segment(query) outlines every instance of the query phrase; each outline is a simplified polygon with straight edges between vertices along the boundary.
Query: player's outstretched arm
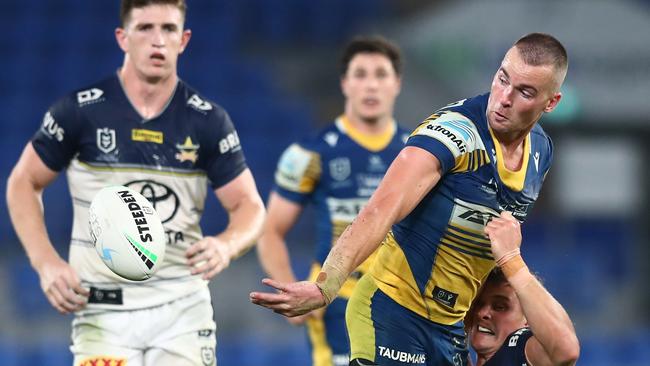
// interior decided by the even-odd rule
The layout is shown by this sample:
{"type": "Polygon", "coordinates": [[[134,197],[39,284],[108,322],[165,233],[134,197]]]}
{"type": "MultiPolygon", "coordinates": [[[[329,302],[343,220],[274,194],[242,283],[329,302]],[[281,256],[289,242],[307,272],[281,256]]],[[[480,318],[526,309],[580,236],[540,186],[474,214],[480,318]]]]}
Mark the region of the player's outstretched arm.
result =
{"type": "Polygon", "coordinates": [[[518,298],[525,316],[533,334],[526,344],[525,352],[530,363],[537,366],[566,365],[574,365],[579,357],[580,346],[572,322],[565,310],[529,271],[520,254],[521,234],[519,222],[508,212],[503,212],[500,217],[492,220],[486,227],[485,231],[490,239],[495,260],[513,288],[518,298]]]}
{"type": "Polygon", "coordinates": [[[437,183],[441,176],[441,168],[438,159],[425,150],[415,147],[405,147],[391,165],[376,191],[351,225],[345,230],[332,249],[315,284],[308,282],[301,282],[290,284],[264,282],[278,289],[280,293],[251,293],[251,301],[287,316],[296,316],[318,307],[324,306],[333,300],[345,280],[353,270],[359,266],[380,244],[393,224],[405,217],[437,183]]]}
{"type": "Polygon", "coordinates": [[[244,254],[255,243],[261,232],[265,217],[265,210],[250,169],[246,169],[234,179],[225,185],[216,189],[215,193],[221,204],[228,214],[229,220],[228,225],[223,232],[215,236],[209,236],[191,245],[186,252],[192,275],[201,273],[204,279],[210,279],[227,267],[231,260],[244,254]]]}
{"type": "Polygon", "coordinates": [[[81,286],[80,280],[74,270],[59,256],[48,237],[43,216],[42,191],[59,175],[47,167],[36,153],[30,142],[25,148],[19,160],[8,178],[6,195],[9,212],[15,230],[22,244],[33,267],[39,275],[42,289],[52,306],[61,313],[69,313],[82,309],[86,304],[89,292],[81,286]]]}

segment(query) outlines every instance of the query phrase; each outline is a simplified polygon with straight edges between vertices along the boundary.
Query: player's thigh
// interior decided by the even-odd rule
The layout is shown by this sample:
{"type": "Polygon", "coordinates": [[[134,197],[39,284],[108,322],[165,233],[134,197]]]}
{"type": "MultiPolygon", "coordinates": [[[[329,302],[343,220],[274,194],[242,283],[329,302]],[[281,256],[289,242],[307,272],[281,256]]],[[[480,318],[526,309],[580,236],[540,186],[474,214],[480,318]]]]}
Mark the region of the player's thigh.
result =
{"type": "Polygon", "coordinates": [[[129,312],[114,312],[112,313],[98,314],[86,316],[77,316],[72,323],[72,345],[70,349],[74,356],[73,365],[78,366],[105,365],[120,365],[143,366],[143,354],[141,344],[128,333],[124,332],[125,327],[128,327],[130,316],[129,312]]]}
{"type": "Polygon", "coordinates": [[[168,304],[157,313],[152,313],[151,316],[160,319],[169,319],[174,320],[163,328],[157,329],[156,333],[151,335],[145,355],[145,366],[164,365],[199,365],[203,366],[216,365],[216,325],[213,319],[213,310],[208,292],[199,292],[181,300],[168,304]]]}
{"type": "Polygon", "coordinates": [[[465,331],[462,321],[456,324],[452,325],[444,325],[433,323],[430,325],[426,335],[429,337],[428,346],[428,356],[427,365],[437,365],[462,366],[467,365],[468,355],[468,351],[465,331]]]}
{"type": "Polygon", "coordinates": [[[346,319],[350,341],[352,361],[363,364],[369,361],[381,365],[400,366],[425,364],[426,360],[425,347],[426,339],[422,334],[418,319],[410,312],[379,291],[370,276],[364,276],[358,283],[354,293],[348,304],[346,315],[346,319]]]}
{"type": "Polygon", "coordinates": [[[158,342],[156,346],[146,351],[145,356],[145,366],[164,365],[187,366],[217,366],[215,353],[216,347],[216,339],[214,331],[209,335],[198,335],[195,331],[184,335],[177,336],[164,342],[158,342]]]}

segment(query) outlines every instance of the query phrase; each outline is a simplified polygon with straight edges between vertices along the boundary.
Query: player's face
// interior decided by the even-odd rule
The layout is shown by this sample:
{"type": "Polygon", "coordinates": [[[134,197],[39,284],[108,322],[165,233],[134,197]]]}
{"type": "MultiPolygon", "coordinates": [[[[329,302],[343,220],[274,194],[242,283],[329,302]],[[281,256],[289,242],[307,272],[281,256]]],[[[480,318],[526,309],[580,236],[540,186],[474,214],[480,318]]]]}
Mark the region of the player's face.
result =
{"type": "Polygon", "coordinates": [[[526,325],[526,321],[519,302],[514,291],[510,285],[506,283],[499,284],[489,284],[482,290],[480,295],[473,306],[470,321],[471,327],[468,331],[470,342],[472,346],[478,354],[492,354],[499,349],[508,335],[526,325]]]}
{"type": "Polygon", "coordinates": [[[341,84],[343,93],[346,98],[346,112],[355,115],[351,116],[366,122],[372,123],[380,119],[392,116],[395,100],[400,91],[401,82],[400,78],[396,73],[389,58],[382,54],[376,53],[358,53],[349,61],[347,73],[342,77],[341,84]]]}
{"type": "Polygon", "coordinates": [[[493,131],[504,134],[516,134],[529,131],[539,119],[543,113],[552,111],[560,100],[562,94],[557,91],[559,87],[557,73],[551,65],[533,66],[525,64],[517,49],[513,47],[507,53],[502,62],[501,66],[495,75],[491,87],[491,93],[489,98],[487,111],[489,124],[493,131]]]}
{"type": "Polygon", "coordinates": [[[117,39],[127,58],[126,62],[130,62],[139,75],[149,80],[163,79],[175,74],[178,56],[184,51],[191,35],[190,30],[183,30],[183,24],[184,20],[182,12],[176,7],[169,5],[150,5],[139,8],[134,8],[131,12],[128,23],[124,29],[120,28],[116,30],[117,39]]]}

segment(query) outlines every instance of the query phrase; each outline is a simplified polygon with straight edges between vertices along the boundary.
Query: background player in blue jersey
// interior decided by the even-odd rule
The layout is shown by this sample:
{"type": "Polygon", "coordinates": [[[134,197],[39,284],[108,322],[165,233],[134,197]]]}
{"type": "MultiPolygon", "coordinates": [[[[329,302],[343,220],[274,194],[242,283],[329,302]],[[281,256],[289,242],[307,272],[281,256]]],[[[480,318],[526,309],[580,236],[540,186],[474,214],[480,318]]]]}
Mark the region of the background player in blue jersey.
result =
{"type": "Polygon", "coordinates": [[[121,25],[115,32],[117,42],[125,54],[123,65],[114,75],[65,96],[47,111],[41,128],[27,145],[8,180],[7,200],[14,227],[40,280],[42,288],[52,306],[62,313],[75,313],[71,346],[75,365],[96,364],[100,358],[103,364],[154,365],[215,365],[216,329],[207,281],[228,266],[229,262],[252,246],[262,229],[264,208],[251,173],[247,167],[235,129],[226,112],[184,83],[177,75],[177,60],[188,44],[191,34],[184,26],[185,0],[123,0],[121,6],[121,25]],[[168,239],[165,259],[155,276],[144,282],[128,281],[110,272],[95,252],[88,231],[88,206],[96,192],[107,185],[127,185],[149,198],[161,217],[168,239]],[[60,257],[48,238],[41,205],[41,193],[65,169],[74,206],[74,217],[69,263],[60,257]],[[209,184],[230,217],[226,230],[213,237],[203,237],[199,224],[209,184]]]}
{"type": "Polygon", "coordinates": [[[511,257],[503,265],[491,271],[466,317],[466,327],[471,346],[477,353],[477,366],[521,366],[532,365],[539,366],[574,365],[577,360],[580,348],[572,322],[564,309],[529,271],[519,253],[521,242],[520,224],[510,215],[503,214],[502,217],[493,219],[487,226],[486,231],[490,237],[495,257],[511,257]]]}
{"type": "MultiPolygon", "coordinates": [[[[401,60],[400,50],[394,45],[381,37],[359,37],[347,44],[342,54],[340,70],[341,88],[345,97],[344,114],[316,135],[288,147],[280,159],[276,173],[275,185],[268,202],[268,216],[263,233],[258,244],[259,259],[267,274],[276,281],[287,282],[296,281],[289,259],[285,238],[308,202],[313,203],[317,211],[317,241],[310,279],[315,280],[331,247],[343,231],[353,220],[375,190],[391,162],[403,147],[408,133],[397,125],[393,117],[394,104],[400,90],[401,60]]],[[[345,328],[345,307],[358,278],[367,270],[372,257],[358,267],[346,282],[336,299],[324,310],[288,319],[292,324],[301,324],[306,321],[314,366],[348,365],[349,360],[349,345],[345,328]]]]}
{"type": "Polygon", "coordinates": [[[559,41],[547,34],[533,33],[520,38],[507,52],[493,78],[490,93],[456,102],[437,111],[416,128],[368,203],[341,236],[329,254],[315,282],[306,281],[288,284],[266,279],[262,282],[276,288],[280,293],[251,293],[251,301],[289,316],[295,316],[330,303],[349,274],[382,244],[370,272],[360,280],[346,309],[346,321],[351,343],[352,364],[411,365],[462,365],[468,360],[463,319],[483,280],[495,265],[500,266],[511,258],[494,256],[485,233],[486,224],[505,210],[521,221],[525,219],[537,198],[552,161],[552,143],[537,122],[543,114],[554,110],[562,96],[560,89],[567,72],[568,62],[566,51],[559,41]]]}

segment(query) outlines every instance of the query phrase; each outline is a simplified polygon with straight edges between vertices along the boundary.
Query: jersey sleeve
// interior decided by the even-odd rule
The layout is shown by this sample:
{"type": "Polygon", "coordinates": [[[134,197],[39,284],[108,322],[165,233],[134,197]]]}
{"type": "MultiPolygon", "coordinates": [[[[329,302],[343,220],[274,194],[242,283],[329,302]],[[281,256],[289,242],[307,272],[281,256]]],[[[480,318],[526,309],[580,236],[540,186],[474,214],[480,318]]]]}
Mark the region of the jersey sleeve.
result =
{"type": "Polygon", "coordinates": [[[291,145],[284,151],[279,160],[275,174],[275,185],[274,190],[283,197],[297,203],[303,204],[314,191],[320,179],[321,173],[321,162],[320,155],[316,152],[305,148],[299,144],[296,143],[291,145]]]}
{"type": "Polygon", "coordinates": [[[529,338],[533,335],[530,328],[522,328],[508,335],[501,347],[485,364],[485,366],[515,366],[528,365],[525,353],[525,346],[529,338]]]}
{"type": "Polygon", "coordinates": [[[78,151],[79,147],[79,140],[83,123],[74,99],[69,96],[60,100],[51,106],[45,114],[40,129],[36,132],[31,141],[32,145],[39,156],[46,166],[54,171],[58,172],[65,168],[78,151]]]}
{"type": "Polygon", "coordinates": [[[433,154],[441,163],[443,174],[454,169],[461,167],[471,153],[476,149],[480,147],[480,137],[474,125],[468,118],[457,112],[447,112],[440,114],[435,114],[429,117],[416,128],[407,141],[406,146],[413,146],[421,148],[433,154]]]}
{"type": "Polygon", "coordinates": [[[206,140],[207,149],[205,153],[208,155],[204,157],[204,166],[208,177],[212,185],[215,189],[227,184],[247,168],[245,158],[237,132],[229,116],[226,111],[220,108],[215,108],[215,113],[211,114],[208,126],[201,134],[206,140]]]}

